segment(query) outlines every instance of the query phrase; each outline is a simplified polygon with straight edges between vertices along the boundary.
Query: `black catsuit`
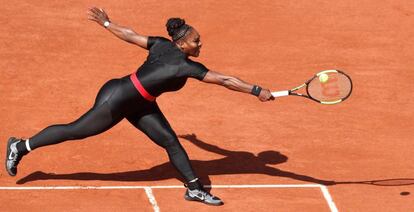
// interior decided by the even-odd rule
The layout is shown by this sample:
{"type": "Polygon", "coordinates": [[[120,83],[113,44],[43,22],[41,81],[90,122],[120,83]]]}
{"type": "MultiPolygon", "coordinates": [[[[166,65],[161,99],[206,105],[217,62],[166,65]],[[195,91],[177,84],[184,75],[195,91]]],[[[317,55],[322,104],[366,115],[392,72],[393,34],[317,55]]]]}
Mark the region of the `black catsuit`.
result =
{"type": "MultiPolygon", "coordinates": [[[[64,141],[80,139],[99,134],[111,128],[125,118],[137,128],[143,132],[153,141],[157,144],[166,149],[171,162],[184,177],[188,181],[195,179],[196,177],[190,164],[188,156],[179,142],[175,133],[159,108],[156,101],[149,101],[140,94],[128,75],[122,78],[109,80],[100,90],[97,96],[93,107],[86,113],[77,120],[69,124],[53,125],[46,128],[30,139],[30,146],[33,149],[43,146],[56,144],[64,141]]],[[[138,70],[135,74],[144,88],[151,96],[156,97],[165,92],[179,90],[184,86],[188,77],[195,78],[201,81],[209,70],[200,63],[189,60],[186,56],[176,45],[167,39],[160,37],[149,37],[147,46],[149,53],[146,61],[138,70]]]]}

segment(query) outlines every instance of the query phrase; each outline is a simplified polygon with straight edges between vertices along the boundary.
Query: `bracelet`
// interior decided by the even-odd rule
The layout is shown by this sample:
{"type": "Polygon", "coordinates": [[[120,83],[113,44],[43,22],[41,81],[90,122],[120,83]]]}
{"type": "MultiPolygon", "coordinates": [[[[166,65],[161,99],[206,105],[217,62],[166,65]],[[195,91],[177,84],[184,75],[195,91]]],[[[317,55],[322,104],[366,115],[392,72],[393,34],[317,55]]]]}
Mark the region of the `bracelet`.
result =
{"type": "Polygon", "coordinates": [[[105,28],[108,28],[110,24],[110,22],[109,21],[105,21],[103,25],[105,28]]]}
{"type": "Polygon", "coordinates": [[[262,89],[260,86],[254,85],[251,91],[251,95],[252,94],[256,96],[259,96],[262,89]]]}

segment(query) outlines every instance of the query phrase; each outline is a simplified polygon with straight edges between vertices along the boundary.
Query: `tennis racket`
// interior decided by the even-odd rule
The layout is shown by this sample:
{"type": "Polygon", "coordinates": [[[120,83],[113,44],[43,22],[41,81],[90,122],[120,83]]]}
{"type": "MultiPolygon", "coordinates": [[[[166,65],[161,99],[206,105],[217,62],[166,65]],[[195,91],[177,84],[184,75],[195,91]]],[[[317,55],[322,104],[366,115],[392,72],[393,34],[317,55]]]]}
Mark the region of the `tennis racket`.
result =
{"type": "Polygon", "coordinates": [[[320,72],[316,74],[310,79],[303,84],[290,90],[276,91],[271,93],[274,98],[279,97],[292,95],[297,96],[304,97],[315,101],[322,104],[326,104],[330,105],[339,103],[345,100],[351,95],[353,86],[351,78],[346,74],[339,70],[326,70],[320,72]],[[306,90],[306,94],[295,92],[304,87],[306,90]]]}

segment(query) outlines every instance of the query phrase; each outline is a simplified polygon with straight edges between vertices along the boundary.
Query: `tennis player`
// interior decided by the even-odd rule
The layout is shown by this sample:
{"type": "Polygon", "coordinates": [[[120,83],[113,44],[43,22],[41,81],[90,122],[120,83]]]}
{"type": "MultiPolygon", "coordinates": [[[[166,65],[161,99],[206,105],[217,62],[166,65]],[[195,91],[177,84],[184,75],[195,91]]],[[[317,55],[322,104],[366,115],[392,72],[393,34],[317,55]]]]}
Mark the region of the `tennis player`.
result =
{"type": "Polygon", "coordinates": [[[138,68],[137,72],[119,79],[112,79],[104,84],[98,93],[93,107],[78,119],[68,124],[51,125],[28,139],[10,138],[7,143],[6,166],[9,175],[13,176],[17,175],[17,167],[23,156],[40,147],[57,144],[69,140],[76,140],[99,134],[111,128],[125,118],[138,129],[144,133],[154,142],[166,150],[171,163],[184,178],[187,189],[184,196],[186,200],[197,201],[212,205],[222,205],[223,201],[206,191],[192,168],[187,154],[179,142],[178,138],[156,103],[156,98],[165,92],[176,91],[184,86],[188,78],[194,78],[203,82],[221,85],[229,89],[254,95],[261,101],[265,102],[274,99],[268,89],[263,89],[259,86],[247,83],[235,77],[224,75],[206,68],[203,64],[190,60],[189,57],[198,57],[202,46],[199,34],[196,29],[185,23],[184,19],[176,18],[170,18],[166,24],[167,30],[172,40],[160,37],[145,36],[137,33],[131,29],[111,22],[108,16],[103,9],[94,7],[88,10],[88,18],[102,26],[119,38],[129,43],[134,44],[149,51],[149,55],[143,65],[138,68]]]}

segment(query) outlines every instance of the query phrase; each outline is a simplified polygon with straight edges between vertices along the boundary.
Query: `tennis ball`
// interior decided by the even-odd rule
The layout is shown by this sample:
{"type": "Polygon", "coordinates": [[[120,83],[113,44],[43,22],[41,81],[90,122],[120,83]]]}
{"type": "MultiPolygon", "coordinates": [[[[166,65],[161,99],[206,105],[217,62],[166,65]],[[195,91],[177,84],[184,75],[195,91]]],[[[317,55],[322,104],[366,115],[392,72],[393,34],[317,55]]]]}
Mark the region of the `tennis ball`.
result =
{"type": "Polygon", "coordinates": [[[329,77],[327,74],[320,74],[319,77],[319,81],[322,83],[326,83],[328,81],[329,77]]]}

